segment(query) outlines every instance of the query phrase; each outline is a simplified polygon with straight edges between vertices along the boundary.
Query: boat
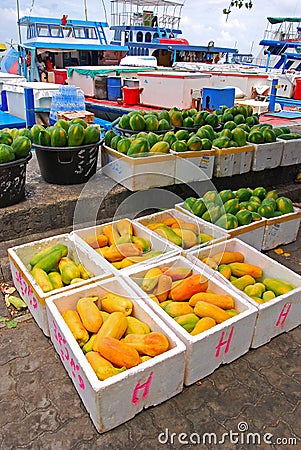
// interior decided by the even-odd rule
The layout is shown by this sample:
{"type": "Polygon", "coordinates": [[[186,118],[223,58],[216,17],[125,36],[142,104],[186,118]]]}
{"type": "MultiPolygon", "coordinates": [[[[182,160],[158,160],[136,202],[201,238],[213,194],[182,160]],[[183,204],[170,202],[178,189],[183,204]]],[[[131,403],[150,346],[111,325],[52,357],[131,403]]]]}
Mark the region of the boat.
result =
{"type": "MultiPolygon", "coordinates": [[[[100,64],[105,65],[114,64],[118,64],[129,48],[125,46],[109,44],[107,39],[106,32],[108,25],[106,22],[70,19],[64,15],[62,19],[54,18],[25,16],[19,19],[18,24],[21,29],[26,28],[25,36],[23,43],[19,43],[17,47],[18,57],[18,73],[23,76],[29,81],[41,81],[41,76],[38,70],[37,63],[37,58],[39,55],[43,59],[49,57],[52,65],[57,70],[61,70],[69,66],[96,65],[100,64]]],[[[2,62],[1,70],[6,72],[5,59],[2,62]]]]}
{"type": "Polygon", "coordinates": [[[111,0],[111,30],[115,33],[111,42],[112,45],[126,45],[128,48],[128,56],[156,56],[158,66],[171,67],[174,63],[183,61],[198,62],[205,62],[210,63],[223,57],[228,61],[232,55],[238,53],[238,49],[216,46],[214,41],[210,41],[205,45],[198,45],[190,44],[182,35],[182,30],[180,29],[181,13],[184,3],[183,1],[165,0],[111,0]]]}

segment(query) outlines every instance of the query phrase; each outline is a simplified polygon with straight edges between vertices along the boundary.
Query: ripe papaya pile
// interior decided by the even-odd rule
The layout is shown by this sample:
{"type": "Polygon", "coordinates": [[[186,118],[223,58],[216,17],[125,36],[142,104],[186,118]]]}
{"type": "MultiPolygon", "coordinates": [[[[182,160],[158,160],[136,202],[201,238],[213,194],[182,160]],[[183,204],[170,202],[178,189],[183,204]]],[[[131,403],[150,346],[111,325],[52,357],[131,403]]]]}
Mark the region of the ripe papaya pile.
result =
{"type": "Polygon", "coordinates": [[[195,215],[209,222],[228,230],[236,228],[264,218],[271,218],[294,212],[293,203],[289,198],[281,196],[279,197],[277,191],[273,190],[268,192],[264,187],[257,187],[253,189],[249,188],[240,188],[235,192],[230,189],[219,191],[209,191],[204,194],[202,198],[198,199],[190,197],[185,200],[183,207],[195,215]]]}
{"type": "Polygon", "coordinates": [[[192,335],[196,335],[211,328],[217,324],[229,319],[239,313],[235,308],[235,303],[233,298],[229,295],[217,294],[208,290],[208,279],[204,276],[200,274],[194,274],[191,269],[183,266],[166,267],[160,268],[152,268],[147,270],[141,282],[141,287],[149,296],[154,301],[171,317],[189,333],[192,335]]]}
{"type": "Polygon", "coordinates": [[[62,119],[58,120],[53,126],[46,127],[46,128],[41,125],[36,124],[30,129],[33,137],[32,141],[35,144],[48,147],[73,147],[98,143],[100,140],[100,127],[97,125],[89,125],[82,119],[77,118],[70,121],[62,119]]]}
{"type": "Polygon", "coordinates": [[[184,249],[188,249],[200,244],[204,244],[213,240],[214,238],[213,236],[206,233],[201,232],[201,229],[199,225],[189,222],[185,222],[184,220],[172,217],[157,222],[156,221],[146,225],[149,229],[155,232],[172,243],[181,247],[184,249]]]}
{"type": "Polygon", "coordinates": [[[136,263],[142,262],[154,257],[160,256],[164,252],[152,250],[151,242],[145,238],[140,237],[135,235],[132,223],[126,219],[122,219],[112,224],[104,225],[102,230],[102,234],[94,235],[84,238],[85,242],[88,244],[94,249],[117,269],[122,269],[130,266],[136,263]]]}
{"type": "Polygon", "coordinates": [[[75,310],[69,309],[62,313],[63,318],[96,374],[99,380],[104,380],[165,352],[169,349],[169,340],[162,332],[152,332],[148,325],[135,317],[133,303],[129,298],[113,292],[106,292],[99,301],[98,296],[80,298],[77,302],[75,310]]]}
{"type": "Polygon", "coordinates": [[[95,275],[89,271],[80,263],[76,264],[72,259],[68,257],[68,247],[63,244],[57,244],[45,248],[34,255],[33,256],[30,261],[31,270],[30,272],[37,283],[45,293],[55,289],[59,289],[67,285],[71,285],[89,279],[95,275]]]}
{"type": "Polygon", "coordinates": [[[28,129],[19,129],[15,128],[11,129],[7,128],[2,129],[4,130],[0,130],[0,164],[6,163],[27,157],[31,150],[33,139],[32,132],[28,129]]]}
{"type": "Polygon", "coordinates": [[[225,251],[220,253],[216,253],[205,258],[202,258],[201,261],[209,266],[213,269],[218,271],[234,286],[249,296],[258,303],[261,304],[271,300],[292,290],[295,289],[295,286],[285,281],[270,277],[265,277],[261,267],[246,262],[244,256],[241,252],[229,251],[225,251]]]}

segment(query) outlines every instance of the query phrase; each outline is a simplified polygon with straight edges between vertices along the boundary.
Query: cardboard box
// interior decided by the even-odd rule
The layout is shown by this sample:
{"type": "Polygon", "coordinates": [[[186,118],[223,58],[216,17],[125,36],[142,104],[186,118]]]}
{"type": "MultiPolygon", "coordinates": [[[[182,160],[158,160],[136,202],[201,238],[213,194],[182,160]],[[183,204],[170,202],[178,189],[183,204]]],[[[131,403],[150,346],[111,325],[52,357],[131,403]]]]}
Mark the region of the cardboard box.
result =
{"type": "Polygon", "coordinates": [[[208,271],[205,265],[202,270],[198,266],[182,256],[177,256],[161,263],[152,265],[135,272],[134,269],[126,275],[126,279],[130,278],[135,285],[135,290],[153,310],[186,345],[186,364],[184,384],[189,385],[209,375],[222,364],[231,362],[245,353],[249,350],[253,336],[256,317],[256,308],[234,291],[220,281],[213,271],[208,271]],[[209,278],[209,290],[218,293],[231,295],[234,299],[236,308],[239,310],[240,314],[198,335],[192,336],[172,318],[140,288],[143,278],[148,269],[152,267],[168,267],[183,266],[191,268],[194,274],[201,273],[209,278]]]}
{"type": "Polygon", "coordinates": [[[79,118],[85,120],[86,123],[90,124],[94,123],[94,117],[95,117],[94,113],[88,112],[90,111],[86,111],[82,110],[84,111],[79,111],[65,112],[65,111],[57,113],[57,120],[64,119],[68,121],[70,121],[73,119],[77,119],[79,118]]]}
{"type": "Polygon", "coordinates": [[[215,152],[214,175],[216,177],[225,177],[245,173],[251,170],[253,155],[254,148],[253,144],[249,144],[242,147],[233,147],[220,149],[215,147],[215,152]]]}
{"type": "Polygon", "coordinates": [[[262,246],[262,250],[267,250],[272,249],[280,245],[289,244],[287,243],[294,242],[297,238],[300,225],[301,215],[301,209],[295,207],[293,213],[286,214],[279,217],[268,219],[265,220],[265,229],[264,233],[262,246]]]}
{"type": "Polygon", "coordinates": [[[203,258],[222,251],[239,251],[245,255],[245,262],[261,267],[265,278],[276,278],[294,284],[296,288],[288,293],[277,297],[263,304],[259,304],[253,300],[243,292],[237,289],[225,278],[221,276],[223,284],[227,284],[232,289],[236,291],[238,295],[244,298],[257,308],[257,317],[251,347],[256,348],[270,341],[273,337],[297,327],[301,322],[301,305],[300,301],[301,295],[301,277],[291,270],[237,239],[232,239],[213,246],[193,252],[188,255],[188,259],[202,270],[204,264],[197,258],[203,258]]]}
{"type": "MultiPolygon", "coordinates": [[[[157,235],[156,235],[137,222],[126,219],[132,223],[135,237],[136,236],[144,238],[151,242],[151,250],[158,251],[162,251],[163,253],[156,257],[134,264],[134,265],[139,267],[142,265],[150,263],[158,259],[164,259],[180,253],[181,249],[157,235]]],[[[101,265],[109,265],[111,272],[117,275],[126,271],[130,268],[117,269],[95,250],[84,240],[88,237],[95,237],[100,234],[103,234],[102,230],[105,225],[116,224],[118,220],[113,221],[105,224],[73,231],[72,234],[74,237],[75,241],[92,253],[95,262],[101,265]]]]}
{"type": "MultiPolygon", "coordinates": [[[[247,243],[251,245],[256,249],[261,250],[263,245],[263,240],[265,231],[265,227],[266,219],[261,219],[263,220],[253,222],[247,225],[240,226],[234,229],[226,230],[230,238],[234,238],[236,237],[247,243]]],[[[193,217],[197,217],[183,207],[184,203],[175,204],[175,209],[176,209],[184,213],[193,217]]],[[[224,228],[216,227],[222,230],[224,228]]]]}
{"type": "Polygon", "coordinates": [[[185,346],[153,312],[147,306],[123,280],[115,277],[100,283],[90,285],[48,298],[46,304],[50,328],[51,339],[58,354],[93,422],[98,432],[103,433],[129,420],[145,408],[162,403],[182,391],[185,365],[185,346]],[[164,353],[108,379],[100,381],[92,368],[62,317],[61,313],[68,309],[75,309],[77,301],[81,298],[91,295],[98,295],[100,299],[108,290],[130,298],[134,304],[133,315],[147,324],[151,330],[165,333],[170,343],[170,349],[164,353]]]}
{"type": "Polygon", "coordinates": [[[175,178],[175,156],[171,154],[162,154],[149,156],[131,157],[123,154],[103,144],[101,153],[102,157],[102,169],[103,173],[131,191],[136,191],[145,190],[150,188],[173,185],[175,178]]]}
{"type": "Polygon", "coordinates": [[[301,139],[284,140],[278,139],[283,142],[283,152],[281,161],[280,166],[287,166],[291,165],[300,164],[301,162],[301,153],[300,149],[301,143],[301,139]]]}
{"type": "MultiPolygon", "coordinates": [[[[202,244],[198,244],[190,248],[182,250],[185,253],[192,251],[193,249],[203,247],[218,242],[225,240],[229,238],[229,234],[224,230],[212,224],[194,216],[182,213],[182,212],[175,209],[169,209],[162,212],[157,213],[149,215],[136,219],[135,221],[146,227],[150,224],[159,223],[169,218],[179,219],[192,224],[196,225],[198,228],[198,233],[205,233],[213,236],[213,240],[202,244]]],[[[157,234],[154,229],[153,233],[157,234]]],[[[178,247],[181,249],[183,247],[178,247]]]]}
{"type": "Polygon", "coordinates": [[[215,153],[215,148],[210,150],[192,151],[188,151],[180,153],[171,150],[170,153],[176,155],[175,166],[175,184],[187,183],[197,181],[205,181],[212,178],[214,165],[215,153]]]}
{"type": "Polygon", "coordinates": [[[281,162],[283,153],[283,141],[278,140],[275,142],[259,144],[254,144],[254,150],[253,155],[252,168],[251,166],[252,171],[260,171],[266,169],[270,169],[275,168],[279,166],[281,162]]]}
{"type": "Polygon", "coordinates": [[[18,246],[8,249],[8,254],[13,282],[21,297],[26,303],[33,317],[46,336],[49,336],[49,329],[46,311],[45,301],[47,297],[57,293],[63,293],[81,285],[87,284],[100,279],[112,276],[112,271],[110,271],[110,265],[105,261],[96,263],[93,254],[90,249],[82,247],[80,244],[75,242],[71,235],[67,234],[63,234],[41,240],[18,246]],[[80,283],[71,285],[45,293],[42,290],[33,277],[30,272],[31,268],[29,262],[32,257],[42,249],[57,244],[64,244],[69,248],[68,257],[70,257],[77,263],[81,262],[85,267],[96,276],[80,283]]]}

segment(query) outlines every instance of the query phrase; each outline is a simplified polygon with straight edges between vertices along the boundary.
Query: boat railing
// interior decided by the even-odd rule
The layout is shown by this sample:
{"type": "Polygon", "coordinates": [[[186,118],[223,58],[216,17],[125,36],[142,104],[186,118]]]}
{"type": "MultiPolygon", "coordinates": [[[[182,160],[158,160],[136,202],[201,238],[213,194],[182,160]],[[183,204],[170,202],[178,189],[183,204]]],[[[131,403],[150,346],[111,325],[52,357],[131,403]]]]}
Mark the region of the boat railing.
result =
{"type": "Polygon", "coordinates": [[[111,16],[111,26],[115,27],[118,26],[145,26],[152,27],[156,26],[174,29],[178,29],[180,25],[180,17],[166,14],[158,15],[149,11],[149,15],[142,12],[138,12],[122,11],[124,12],[112,13],[111,16]]]}

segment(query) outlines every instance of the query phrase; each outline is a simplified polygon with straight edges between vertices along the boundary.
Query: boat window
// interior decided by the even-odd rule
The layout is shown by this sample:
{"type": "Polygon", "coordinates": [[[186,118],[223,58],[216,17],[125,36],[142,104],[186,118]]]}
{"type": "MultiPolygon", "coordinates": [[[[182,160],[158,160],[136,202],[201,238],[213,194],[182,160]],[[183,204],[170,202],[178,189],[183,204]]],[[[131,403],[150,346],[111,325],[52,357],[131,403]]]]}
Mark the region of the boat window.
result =
{"type": "Polygon", "coordinates": [[[61,28],[58,26],[51,26],[50,28],[51,36],[54,37],[61,37],[63,36],[61,28]]]}
{"type": "Polygon", "coordinates": [[[30,39],[34,37],[35,37],[35,27],[32,23],[32,25],[29,25],[27,29],[27,38],[30,39]]]}
{"type": "Polygon", "coordinates": [[[160,37],[159,36],[157,32],[156,31],[153,35],[153,39],[160,37]]]}
{"type": "Polygon", "coordinates": [[[151,42],[151,33],[150,32],[146,32],[145,37],[145,42],[151,42]]]}
{"type": "Polygon", "coordinates": [[[137,43],[138,42],[143,42],[143,33],[140,31],[139,31],[136,36],[137,43]]]}
{"type": "Polygon", "coordinates": [[[85,29],[82,27],[74,27],[74,34],[76,38],[85,38],[85,29]]]}
{"type": "Polygon", "coordinates": [[[50,33],[48,25],[39,25],[37,26],[38,36],[44,37],[46,37],[50,36],[50,33]]]}
{"type": "Polygon", "coordinates": [[[133,33],[134,32],[130,31],[129,38],[130,42],[134,41],[133,40],[133,33]]]}
{"type": "Polygon", "coordinates": [[[90,39],[96,39],[96,34],[95,29],[94,27],[90,27],[85,29],[86,33],[86,37],[90,39]]]}

